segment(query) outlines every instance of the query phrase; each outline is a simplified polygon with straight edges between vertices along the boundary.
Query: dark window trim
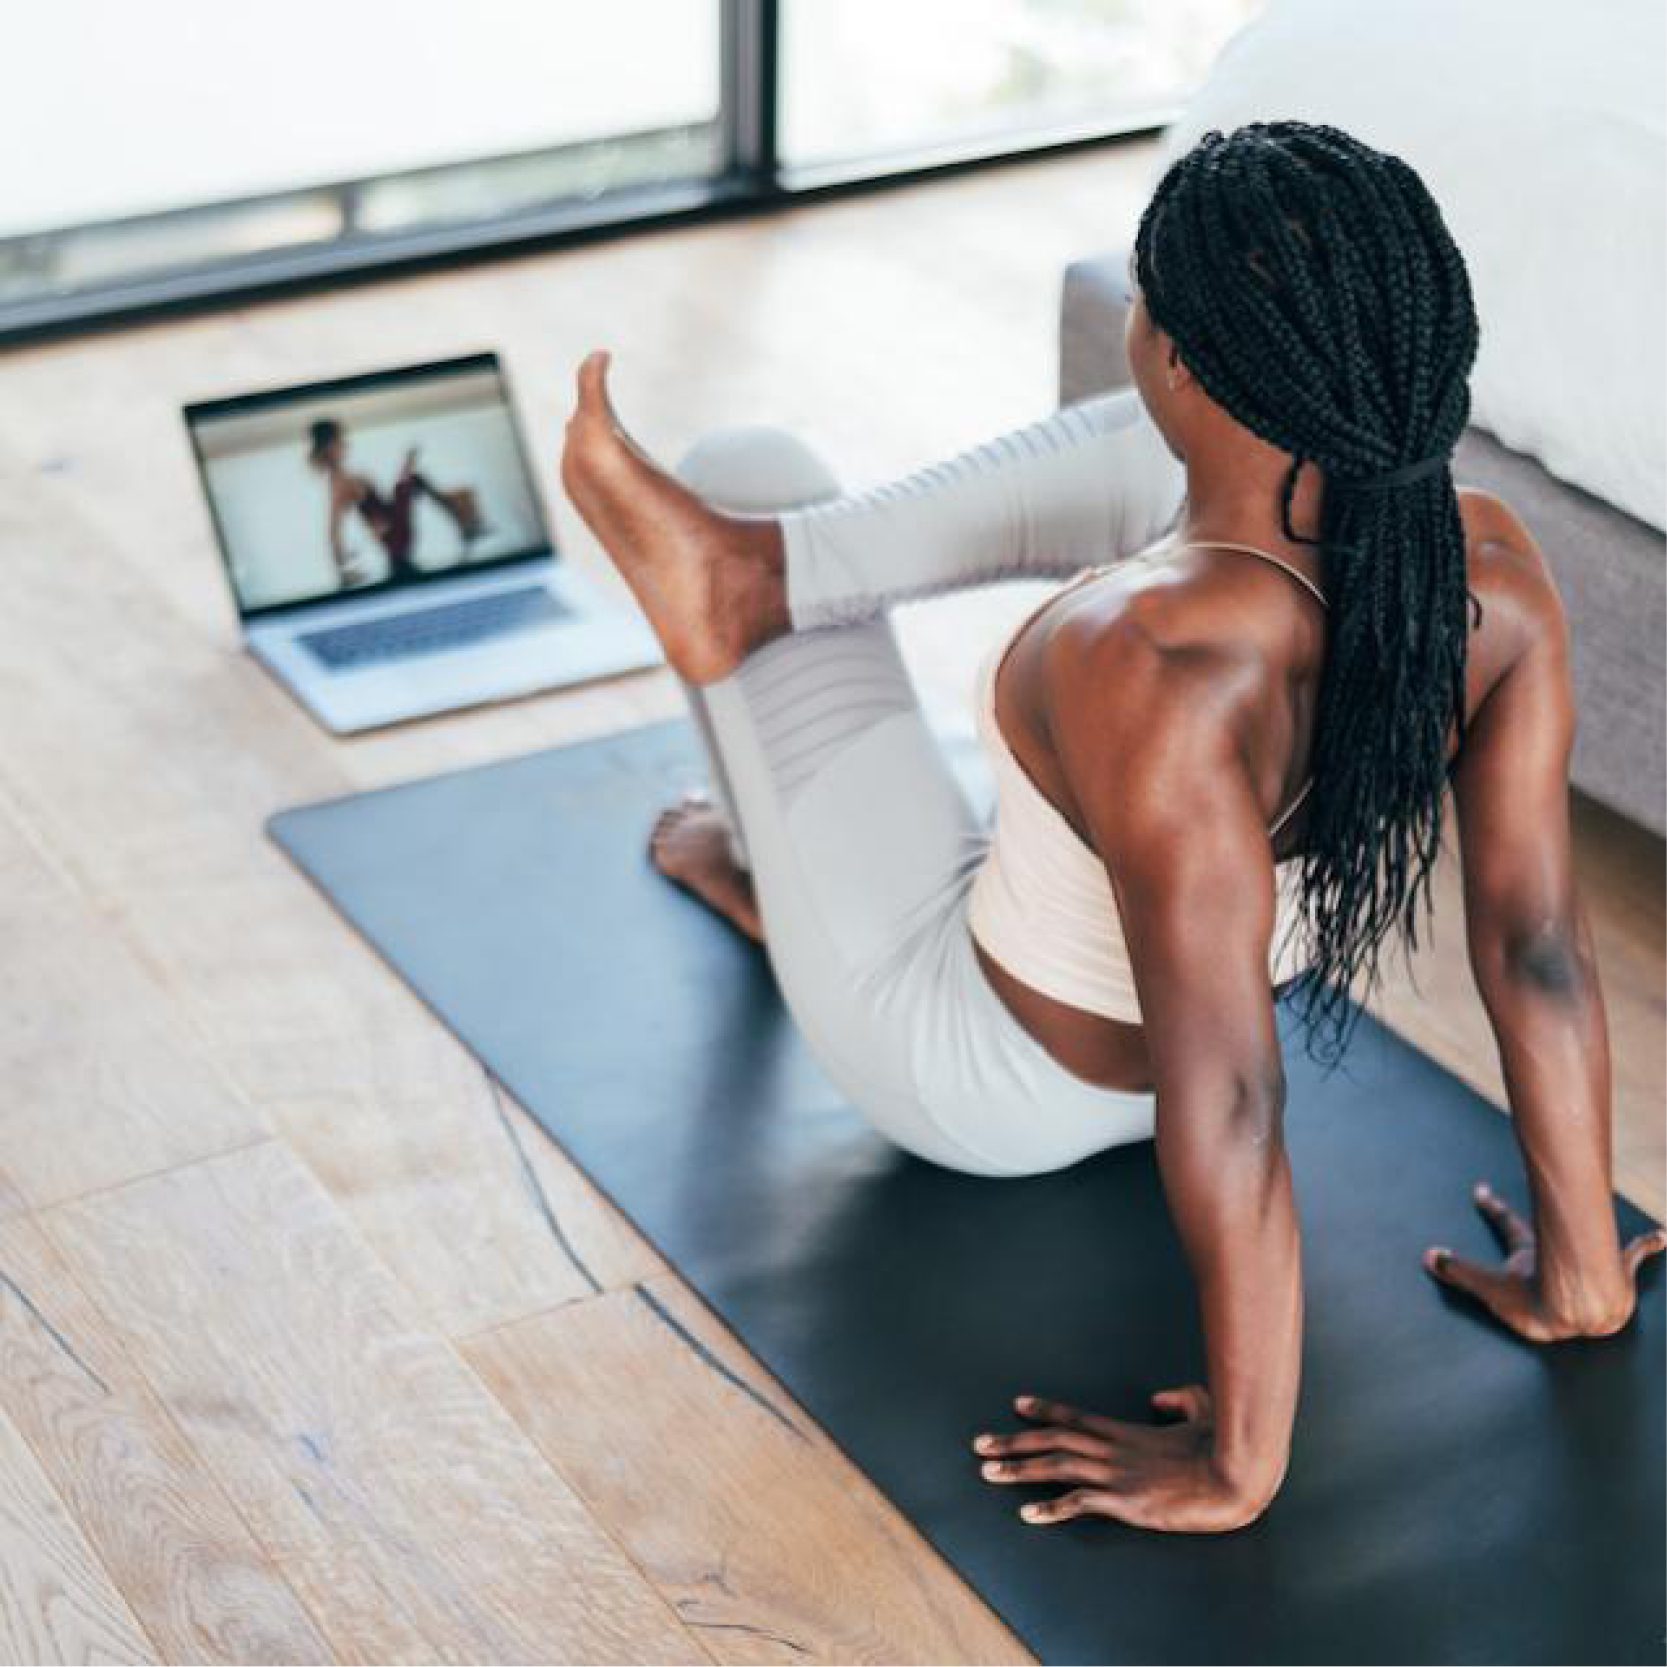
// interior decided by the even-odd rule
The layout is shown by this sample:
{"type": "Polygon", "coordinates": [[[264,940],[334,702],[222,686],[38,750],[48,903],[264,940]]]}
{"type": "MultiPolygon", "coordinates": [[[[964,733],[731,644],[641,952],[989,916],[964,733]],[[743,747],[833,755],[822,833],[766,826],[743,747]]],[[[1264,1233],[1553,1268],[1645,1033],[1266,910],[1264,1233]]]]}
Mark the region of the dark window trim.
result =
{"type": "Polygon", "coordinates": [[[621,188],[591,200],[567,200],[489,219],[301,245],[0,305],[0,347],[127,325],[173,314],[207,310],[426,270],[468,264],[715,219],[769,212],[782,206],[914,184],[928,178],[1035,160],[1154,135],[1174,117],[1171,109],[1143,111],[1113,124],[1074,124],[1018,136],[996,132],[907,151],[887,152],[816,166],[784,166],[778,152],[779,0],[721,0],[720,172],[709,178],[621,188]]]}
{"type": "Polygon", "coordinates": [[[721,0],[720,41],[721,67],[720,119],[724,127],[724,175],[746,182],[764,199],[780,191],[778,126],[780,46],[780,0],[721,0]]]}

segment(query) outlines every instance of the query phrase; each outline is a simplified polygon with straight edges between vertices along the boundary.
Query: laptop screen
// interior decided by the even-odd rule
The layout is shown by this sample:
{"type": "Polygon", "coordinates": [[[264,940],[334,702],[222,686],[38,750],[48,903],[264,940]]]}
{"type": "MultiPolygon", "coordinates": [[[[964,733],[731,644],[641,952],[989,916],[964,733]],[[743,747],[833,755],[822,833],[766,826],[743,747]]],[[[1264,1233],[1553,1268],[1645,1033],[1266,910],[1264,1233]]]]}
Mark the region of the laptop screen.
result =
{"type": "Polygon", "coordinates": [[[244,616],[364,591],[386,591],[520,558],[550,554],[550,540],[496,355],[485,355],[189,406],[185,413],[234,595],[244,616]]]}

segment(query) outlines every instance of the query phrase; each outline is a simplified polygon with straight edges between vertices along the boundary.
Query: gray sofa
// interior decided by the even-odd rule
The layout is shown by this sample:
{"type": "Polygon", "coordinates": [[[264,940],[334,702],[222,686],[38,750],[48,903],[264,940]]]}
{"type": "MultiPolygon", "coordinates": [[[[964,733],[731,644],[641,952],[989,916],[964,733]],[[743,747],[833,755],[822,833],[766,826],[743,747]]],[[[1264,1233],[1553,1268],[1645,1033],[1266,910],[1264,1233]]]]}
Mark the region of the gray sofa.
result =
{"type": "MultiPolygon", "coordinates": [[[[1667,541],[1653,528],[1548,474],[1540,465],[1472,427],[1459,445],[1457,474],[1461,480],[1494,491],[1522,517],[1548,556],[1571,620],[1579,720],[1572,775],[1578,789],[1660,835],[1667,831],[1667,541]]],[[[1070,264],[1064,278],[1061,313],[1059,398],[1066,405],[1129,382],[1123,347],[1125,250],[1115,250],[1070,264]]]]}

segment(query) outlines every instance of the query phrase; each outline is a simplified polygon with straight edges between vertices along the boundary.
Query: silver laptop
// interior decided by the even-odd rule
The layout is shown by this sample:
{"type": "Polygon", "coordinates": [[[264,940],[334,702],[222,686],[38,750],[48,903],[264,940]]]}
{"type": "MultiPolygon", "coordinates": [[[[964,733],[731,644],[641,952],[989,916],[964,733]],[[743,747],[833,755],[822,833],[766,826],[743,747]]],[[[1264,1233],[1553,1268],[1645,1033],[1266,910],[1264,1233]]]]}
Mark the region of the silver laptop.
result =
{"type": "Polygon", "coordinates": [[[661,648],[639,611],[588,586],[555,551],[496,354],[484,355],[191,405],[184,411],[248,647],[330,731],[347,733],[662,663],[661,648]]]}

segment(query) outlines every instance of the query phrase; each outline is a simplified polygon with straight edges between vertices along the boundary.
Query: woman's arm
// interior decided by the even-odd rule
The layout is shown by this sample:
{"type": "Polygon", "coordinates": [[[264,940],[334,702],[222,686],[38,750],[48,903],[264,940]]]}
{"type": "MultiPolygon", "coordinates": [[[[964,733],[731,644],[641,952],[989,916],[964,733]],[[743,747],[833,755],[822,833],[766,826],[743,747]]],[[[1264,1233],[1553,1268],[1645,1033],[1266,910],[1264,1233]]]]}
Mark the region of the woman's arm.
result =
{"type": "Polygon", "coordinates": [[[1151,1438],[1173,1429],[1138,1428],[1076,1414],[1054,1421],[1106,1441],[1100,1482],[1030,1514],[1033,1521],[1100,1513],[1150,1527],[1209,1532],[1241,1526],[1263,1511],[1285,1477],[1299,1385],[1303,1304],[1298,1223],[1282,1125],[1285,1086],[1268,970],[1275,915],[1275,872],[1265,824],[1245,767],[1238,715],[1239,668],[1203,650],[1169,655],[1127,614],[1110,627],[1064,622],[1047,645],[1048,710],[1069,715],[1051,737],[1114,885],[1157,1088],[1156,1147],[1165,1194],[1198,1285],[1209,1379],[1206,1394],[1191,1393],[1205,1415],[1155,1456],[1151,1438]]]}
{"type": "Polygon", "coordinates": [[[1431,1272],[1478,1297],[1512,1328],[1535,1341],[1608,1334],[1627,1324],[1635,1305],[1634,1276],[1641,1261],[1667,1244],[1661,1233],[1643,1235],[1623,1251],[1616,1234],[1611,1191],[1610,1054],[1597,964],[1574,873],[1568,807],[1568,770],[1576,724],[1566,617],[1543,556],[1524,532],[1512,540],[1511,572],[1499,600],[1524,645],[1474,715],[1453,776],[1464,886],[1467,941],[1473,974],[1496,1036],[1516,1134],[1528,1169],[1533,1221],[1524,1223],[1491,1190],[1479,1186],[1475,1201],[1498,1227],[1510,1256],[1504,1267],[1481,1267],[1436,1248],[1426,1258],[1431,1272]]]}

